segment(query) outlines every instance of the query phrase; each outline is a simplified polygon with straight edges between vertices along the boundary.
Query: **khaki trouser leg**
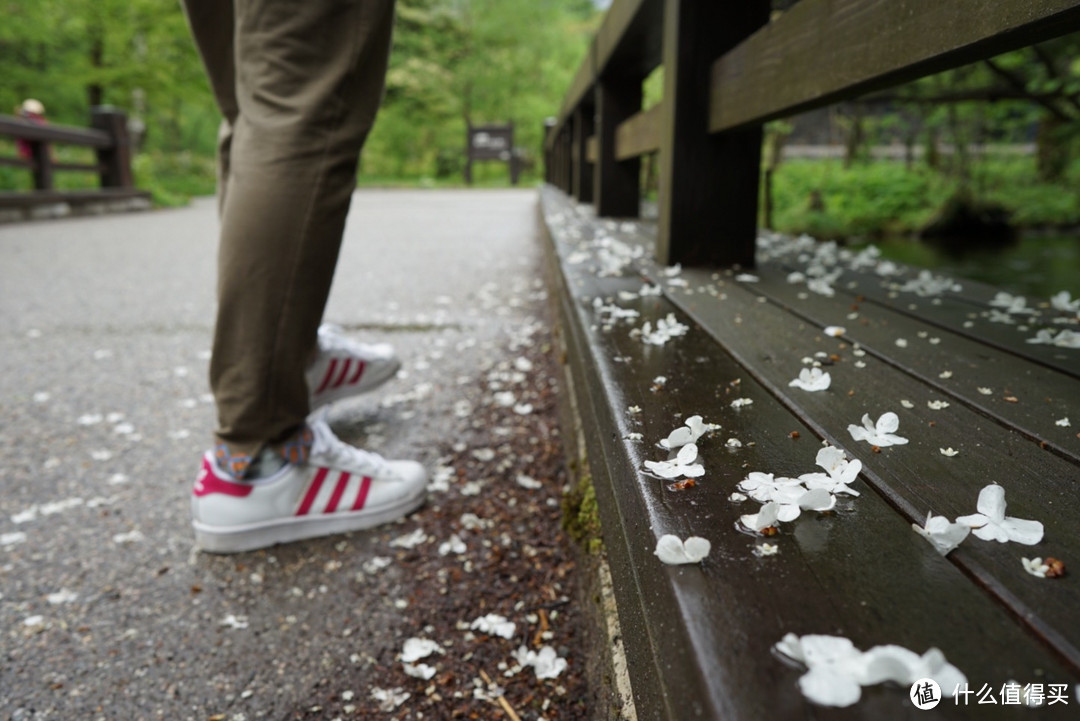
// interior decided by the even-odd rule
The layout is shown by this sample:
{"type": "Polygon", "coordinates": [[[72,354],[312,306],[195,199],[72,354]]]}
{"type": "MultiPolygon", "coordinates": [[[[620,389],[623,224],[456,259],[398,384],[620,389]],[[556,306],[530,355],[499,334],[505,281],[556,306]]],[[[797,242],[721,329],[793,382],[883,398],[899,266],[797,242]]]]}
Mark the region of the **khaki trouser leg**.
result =
{"type": "Polygon", "coordinates": [[[222,179],[217,317],[210,374],[218,411],[217,437],[235,454],[253,454],[266,444],[281,443],[301,428],[310,408],[305,373],[328,295],[355,179],[358,156],[381,99],[392,28],[393,0],[199,0],[185,0],[189,20],[225,120],[220,142],[222,179]]]}

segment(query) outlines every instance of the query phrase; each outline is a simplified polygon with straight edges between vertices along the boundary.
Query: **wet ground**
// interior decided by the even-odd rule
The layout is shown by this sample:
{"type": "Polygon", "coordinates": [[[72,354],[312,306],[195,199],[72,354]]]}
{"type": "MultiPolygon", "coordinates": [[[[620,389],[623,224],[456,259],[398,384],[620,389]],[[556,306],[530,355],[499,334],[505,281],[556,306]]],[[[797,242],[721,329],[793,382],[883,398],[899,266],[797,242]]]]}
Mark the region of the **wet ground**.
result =
{"type": "Polygon", "coordinates": [[[394,342],[406,364],[399,377],[374,393],[334,405],[330,420],[343,438],[393,457],[416,457],[433,475],[428,505],[409,519],[380,529],[234,556],[211,556],[194,550],[187,506],[191,483],[214,421],[205,381],[212,321],[216,219],[212,200],[185,209],[0,227],[0,656],[0,719],[108,719],[485,718],[587,718],[582,631],[574,595],[574,560],[558,526],[565,473],[555,409],[556,385],[536,223],[536,191],[517,191],[363,191],[356,196],[326,318],[361,339],[394,342]],[[437,649],[405,666],[400,659],[410,637],[434,642],[437,649]]]}

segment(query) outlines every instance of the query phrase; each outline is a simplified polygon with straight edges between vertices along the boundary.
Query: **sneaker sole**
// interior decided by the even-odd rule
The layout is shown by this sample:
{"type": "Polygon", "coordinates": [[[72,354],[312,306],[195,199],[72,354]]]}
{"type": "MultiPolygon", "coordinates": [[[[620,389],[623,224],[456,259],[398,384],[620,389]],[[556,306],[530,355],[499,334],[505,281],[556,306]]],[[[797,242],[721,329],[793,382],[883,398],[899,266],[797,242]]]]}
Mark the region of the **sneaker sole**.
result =
{"type": "Polygon", "coordinates": [[[427,494],[422,493],[390,506],[354,512],[344,512],[318,516],[296,516],[259,523],[228,527],[207,525],[196,521],[191,522],[195,532],[196,546],[204,552],[219,554],[237,553],[265,548],[280,544],[367,529],[402,518],[423,505],[427,494]]]}

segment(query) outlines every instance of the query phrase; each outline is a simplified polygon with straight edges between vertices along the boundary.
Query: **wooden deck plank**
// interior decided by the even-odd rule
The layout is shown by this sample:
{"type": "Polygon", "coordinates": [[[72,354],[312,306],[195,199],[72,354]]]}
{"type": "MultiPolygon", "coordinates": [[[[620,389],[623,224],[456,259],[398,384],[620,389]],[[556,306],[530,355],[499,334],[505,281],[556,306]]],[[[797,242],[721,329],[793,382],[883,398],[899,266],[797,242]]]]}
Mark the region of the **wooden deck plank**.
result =
{"type": "MultiPolygon", "coordinates": [[[[987,318],[994,309],[985,303],[991,296],[989,291],[970,281],[957,281],[962,289],[958,291],[949,291],[933,296],[923,296],[898,289],[916,276],[915,270],[908,269],[899,275],[883,278],[868,270],[853,270],[848,267],[833,288],[837,291],[858,300],[877,304],[941,328],[1022,357],[1080,379],[1080,349],[1068,349],[1026,342],[1042,327],[1080,331],[1079,325],[1036,324],[1019,322],[1015,325],[993,322],[987,318]]],[[[769,255],[771,260],[790,271],[805,271],[805,265],[797,262],[789,254],[769,255]]],[[[1065,315],[1045,311],[1044,320],[1065,315]]]]}
{"type": "Polygon", "coordinates": [[[762,282],[745,286],[750,292],[760,293],[792,314],[822,329],[832,324],[846,328],[844,340],[858,345],[873,356],[915,376],[944,395],[959,400],[1065,455],[1080,460],[1080,422],[1066,427],[1055,424],[1062,418],[1080,418],[1080,387],[1075,378],[1043,366],[1020,362],[1014,355],[928,323],[880,304],[859,303],[856,297],[842,292],[840,300],[806,292],[805,286],[787,283],[785,271],[763,263],[754,271],[762,282]],[[908,343],[905,349],[897,345],[898,338],[908,343]],[[992,391],[987,395],[980,388],[992,391]]]}
{"type": "MultiPolygon", "coordinates": [[[[605,331],[592,306],[592,297],[613,298],[641,287],[640,277],[599,278],[594,255],[586,259],[570,236],[577,232],[620,235],[621,225],[574,220],[574,232],[562,232],[558,220],[577,213],[562,195],[546,190],[543,197],[554,240],[564,323],[575,365],[575,385],[589,409],[585,429],[623,621],[639,703],[647,718],[791,718],[918,718],[901,689],[869,688],[860,704],[843,711],[813,707],[803,700],[795,684],[801,672],[773,658],[769,649],[785,632],[846,634],[862,648],[881,643],[899,643],[920,652],[935,644],[976,683],[1032,678],[1038,668],[1059,679],[1077,678],[969,577],[910,530],[909,521],[859,480],[862,495],[837,514],[802,518],[782,530],[779,556],[759,559],[751,553],[757,540],[734,529],[739,514],[756,511],[756,503],[732,504],[726,498],[750,469],[793,474],[813,471],[818,435],[813,423],[804,423],[777,396],[774,382],[759,383],[741,360],[726,353],[710,334],[698,328],[658,349],[629,336],[630,324],[617,323],[605,331]],[[676,493],[642,472],[642,461],[664,457],[654,443],[695,412],[724,428],[700,443],[707,476],[694,488],[676,493]],[[662,567],[651,553],[658,535],[667,532],[707,536],[715,547],[701,567],[662,567]],[[730,407],[734,397],[751,397],[755,404],[739,411],[730,407]],[[738,436],[746,445],[732,453],[723,441],[738,436]],[[669,380],[655,391],[652,380],[662,374],[669,380]],[[631,432],[641,432],[642,441],[625,440],[631,432]],[[706,709],[690,705],[694,699],[707,701],[706,709]]],[[[642,314],[635,324],[676,312],[684,323],[692,322],[673,305],[699,296],[671,295],[618,301],[642,314]]],[[[938,707],[948,717],[986,717],[986,707],[938,707]]],[[[765,306],[742,290],[750,310],[765,306]]]]}
{"type": "Polygon", "coordinates": [[[737,284],[728,284],[725,301],[709,301],[710,296],[697,294],[689,304],[676,294],[674,301],[688,311],[756,376],[823,437],[864,462],[864,472],[876,489],[912,522],[922,522],[929,511],[952,518],[973,513],[980,488],[994,481],[1006,488],[1010,516],[1039,520],[1045,525],[1046,539],[1034,548],[983,542],[973,537],[953,553],[951,559],[1032,625],[1033,631],[1045,637],[1080,672],[1080,585],[1071,581],[1050,586],[1034,584],[1019,564],[1021,555],[1061,557],[1080,545],[1080,509],[1075,500],[1080,468],[957,402],[942,410],[931,410],[928,404],[945,398],[936,389],[884,362],[864,359],[868,367],[855,369],[850,345],[828,336],[815,343],[818,332],[771,303],[758,302],[759,297],[737,284]],[[846,429],[867,413],[875,420],[886,411],[896,412],[901,420],[899,433],[911,443],[874,453],[866,443],[853,441],[846,429]],[[813,394],[787,386],[803,366],[799,359],[822,349],[843,359],[829,368],[835,386],[828,391],[813,394]],[[961,456],[948,459],[939,453],[942,448],[956,448],[961,456]],[[914,405],[909,410],[901,405],[905,399],[914,405]]]}

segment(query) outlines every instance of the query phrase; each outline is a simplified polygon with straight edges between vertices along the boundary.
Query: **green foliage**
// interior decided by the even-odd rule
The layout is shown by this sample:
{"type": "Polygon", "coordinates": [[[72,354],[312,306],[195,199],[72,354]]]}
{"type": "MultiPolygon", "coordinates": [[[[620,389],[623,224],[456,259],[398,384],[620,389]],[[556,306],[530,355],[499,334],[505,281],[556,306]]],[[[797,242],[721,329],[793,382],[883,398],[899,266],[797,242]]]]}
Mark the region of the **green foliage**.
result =
{"type": "Polygon", "coordinates": [[[147,124],[147,147],[171,150],[191,149],[204,153],[213,152],[214,136],[206,131],[216,127],[218,117],[179,3],[167,0],[0,0],[5,23],[0,24],[0,74],[6,80],[0,87],[0,109],[12,109],[29,96],[43,101],[51,122],[86,126],[91,102],[116,105],[147,124]]]}
{"type": "MultiPolygon", "coordinates": [[[[380,177],[419,178],[442,182],[460,179],[467,125],[514,122],[516,145],[526,153],[525,182],[538,176],[543,119],[557,111],[600,17],[588,0],[399,0],[397,22],[384,102],[361,160],[361,183],[380,177]]],[[[503,164],[495,169],[502,178],[509,176],[503,164]]],[[[477,175],[484,175],[485,164],[477,166],[477,175]]]]}
{"type": "MultiPolygon", "coordinates": [[[[368,183],[383,179],[460,183],[467,124],[515,122],[515,142],[528,155],[524,183],[537,178],[543,118],[555,113],[601,17],[589,0],[398,0],[394,43],[384,103],[362,158],[361,180],[368,183]]],[[[0,78],[0,112],[11,112],[28,96],[44,102],[50,123],[87,126],[92,102],[116,105],[145,124],[147,133],[136,160],[137,183],[153,191],[156,202],[173,204],[193,193],[213,192],[212,161],[219,117],[181,7],[175,0],[0,0],[0,78]]],[[[0,166],[0,189],[27,189],[31,183],[27,170],[0,166]]],[[[480,184],[509,184],[506,165],[480,164],[475,173],[480,184]]],[[[94,187],[94,174],[59,173],[58,186],[94,187]]],[[[0,154],[15,155],[8,145],[0,154]]]]}
{"type": "MultiPolygon", "coordinates": [[[[908,169],[897,161],[872,161],[845,168],[839,160],[791,160],[782,164],[773,174],[773,224],[776,229],[794,233],[806,232],[821,238],[877,237],[915,233],[920,230],[948,198],[953,197],[961,184],[956,178],[921,166],[908,169]]],[[[1012,224],[1019,226],[1060,226],[1080,223],[1080,161],[1074,161],[1067,170],[1067,182],[1049,183],[1039,180],[1034,156],[984,158],[975,164],[971,173],[969,191],[980,201],[1000,204],[1009,211],[1012,224]]]]}
{"type": "Polygon", "coordinates": [[[806,232],[819,237],[830,237],[901,232],[918,227],[929,216],[931,199],[942,186],[942,180],[929,171],[907,171],[902,164],[890,162],[875,162],[844,167],[840,161],[797,160],[784,162],[773,174],[774,227],[789,232],[806,232]]]}
{"type": "Polygon", "coordinates": [[[216,183],[216,166],[213,156],[188,152],[169,152],[156,150],[142,153],[136,156],[133,169],[138,187],[148,190],[152,193],[153,203],[160,206],[177,206],[186,204],[191,197],[214,194],[216,183]]]}

